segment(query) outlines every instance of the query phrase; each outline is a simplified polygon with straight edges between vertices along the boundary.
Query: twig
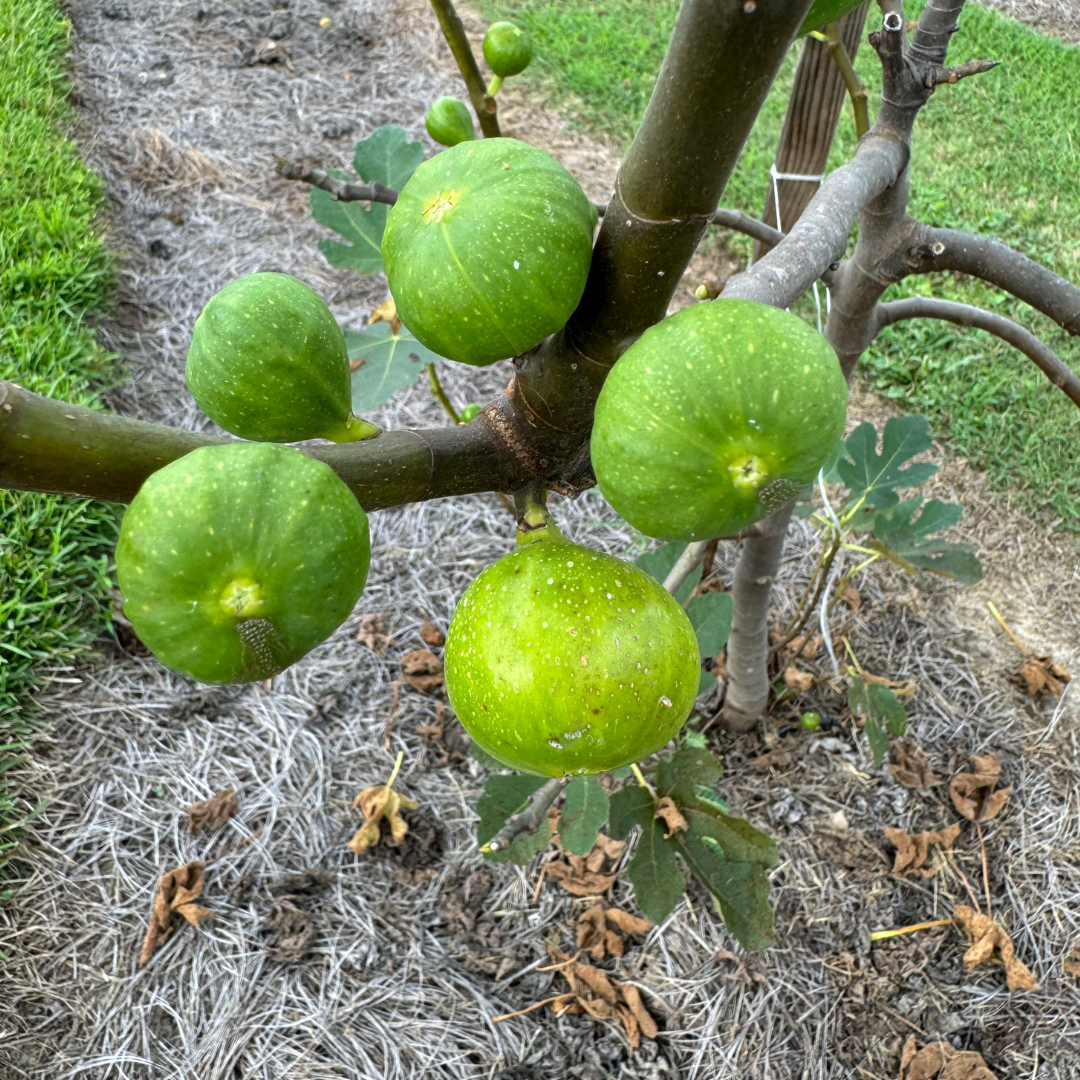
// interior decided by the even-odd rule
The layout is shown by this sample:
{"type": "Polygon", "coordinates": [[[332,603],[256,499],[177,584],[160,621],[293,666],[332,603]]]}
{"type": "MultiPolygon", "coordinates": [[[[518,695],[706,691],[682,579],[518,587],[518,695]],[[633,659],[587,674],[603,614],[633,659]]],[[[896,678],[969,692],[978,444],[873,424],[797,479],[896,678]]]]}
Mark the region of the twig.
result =
{"type": "Polygon", "coordinates": [[[852,64],[851,59],[840,37],[839,24],[835,22],[828,24],[825,34],[827,48],[843,79],[852,103],[855,117],[857,139],[861,139],[869,130],[870,126],[868,107],[868,90],[859,78],[852,64]]]}
{"type": "Polygon", "coordinates": [[[558,994],[512,1013],[498,1015],[492,1018],[493,1022],[500,1022],[515,1017],[523,1015],[566,996],[565,994],[558,994]]]}
{"type": "Polygon", "coordinates": [[[778,653],[801,632],[815,609],[828,582],[829,574],[836,557],[842,546],[840,537],[836,537],[828,553],[820,562],[811,583],[804,594],[793,620],[785,632],[783,639],[769,650],[770,659],[778,653]],[[802,608],[815,580],[817,584],[810,603],[802,608]]]}
{"type": "Polygon", "coordinates": [[[1002,62],[997,60],[979,60],[974,59],[953,67],[939,67],[934,69],[928,74],[927,86],[935,86],[945,84],[954,84],[964,78],[984,73],[998,66],[1002,62]]]}
{"type": "Polygon", "coordinates": [[[882,940],[909,933],[942,926],[955,924],[957,919],[942,919],[910,925],[905,927],[878,931],[870,933],[870,941],[882,940]]]}
{"type": "Polygon", "coordinates": [[[462,23],[451,0],[431,0],[443,33],[461,73],[484,136],[488,138],[501,136],[497,117],[497,105],[495,99],[488,93],[462,23]]]}
{"type": "Polygon", "coordinates": [[[991,613],[997,620],[1006,633],[1018,648],[1026,655],[1030,655],[1030,651],[1026,648],[1007,624],[992,601],[988,601],[987,606],[991,613]]]}
{"type": "Polygon", "coordinates": [[[678,558],[663,583],[663,588],[673,595],[677,592],[691,572],[699,565],[704,557],[706,549],[710,542],[706,540],[689,543],[678,558]]]}
{"type": "Polygon", "coordinates": [[[432,392],[456,425],[460,423],[460,417],[444,390],[437,374],[434,363],[429,363],[427,369],[432,392]]]}
{"type": "Polygon", "coordinates": [[[517,836],[526,832],[534,832],[539,828],[551,806],[571,779],[570,775],[549,779],[531,795],[524,809],[510,816],[499,831],[480,849],[483,854],[501,851],[509,847],[517,836]]]}
{"type": "Polygon", "coordinates": [[[288,162],[285,158],[274,155],[278,174],[284,179],[304,182],[327,192],[337,201],[363,201],[395,205],[399,192],[380,183],[355,183],[336,179],[323,170],[310,168],[301,162],[288,162]]]}
{"type": "Polygon", "coordinates": [[[876,330],[906,319],[915,318],[934,318],[960,325],[980,329],[997,336],[1028,356],[1053,384],[1063,391],[1076,405],[1080,407],[1080,379],[1061,359],[1030,331],[1004,317],[976,307],[930,297],[912,297],[879,305],[876,330]]]}
{"type": "Polygon", "coordinates": [[[540,972],[556,971],[572,965],[580,958],[582,950],[579,949],[574,955],[566,960],[550,965],[537,968],[536,970],[540,972]]]}

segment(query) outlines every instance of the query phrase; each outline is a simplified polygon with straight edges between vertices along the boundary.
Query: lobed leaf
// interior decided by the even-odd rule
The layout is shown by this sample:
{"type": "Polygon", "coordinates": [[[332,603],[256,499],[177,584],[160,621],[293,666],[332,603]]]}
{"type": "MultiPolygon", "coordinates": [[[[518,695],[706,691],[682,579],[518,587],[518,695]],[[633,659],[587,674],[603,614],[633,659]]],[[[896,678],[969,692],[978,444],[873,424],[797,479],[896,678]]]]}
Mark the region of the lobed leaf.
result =
{"type": "Polygon", "coordinates": [[[403,325],[396,335],[389,324],[379,322],[359,331],[344,330],[350,361],[364,360],[352,373],[352,409],[357,414],[370,411],[388,400],[397,392],[414,384],[424,372],[427,365],[442,359],[418,342],[403,325]]]}
{"type": "Polygon", "coordinates": [[[888,748],[889,736],[901,737],[906,731],[907,715],[903,705],[890,688],[868,682],[859,675],[852,679],[848,697],[849,704],[855,714],[865,717],[865,731],[872,753],[875,767],[880,767],[888,748]]]}
{"type": "Polygon", "coordinates": [[[609,799],[598,776],[577,776],[565,788],[564,804],[559,819],[559,840],[563,849],[573,855],[586,856],[592,850],[600,830],[608,821],[610,806],[609,799]]]}
{"type": "Polygon", "coordinates": [[[649,812],[638,822],[643,827],[634,856],[628,868],[628,876],[633,886],[637,903],[648,919],[657,924],[661,923],[674,909],[685,889],[685,878],[676,861],[676,840],[665,838],[665,824],[653,817],[653,807],[650,799],[649,812]]]}
{"type": "Polygon", "coordinates": [[[886,509],[874,511],[870,526],[883,554],[891,560],[910,569],[928,570],[967,584],[977,583],[983,576],[982,566],[970,545],[932,537],[928,534],[949,528],[958,522],[963,512],[962,506],[933,499],[924,504],[921,498],[904,501],[886,509]],[[922,507],[917,519],[914,513],[922,507]]]}
{"type": "Polygon", "coordinates": [[[696,799],[695,789],[699,786],[708,788],[723,775],[723,768],[717,757],[706,748],[684,745],[671,756],[660,761],[657,768],[656,789],[659,797],[669,796],[682,806],[694,806],[696,799]]]}
{"type": "Polygon", "coordinates": [[[877,451],[877,432],[870,422],[861,423],[844,442],[844,449],[836,464],[836,475],[848,486],[851,501],[864,500],[867,506],[888,507],[900,501],[895,489],[899,487],[913,487],[922,484],[938,471],[938,466],[928,463],[917,463],[904,466],[913,457],[929,449],[932,443],[926,416],[890,417],[884,428],[881,453],[877,451]]]}

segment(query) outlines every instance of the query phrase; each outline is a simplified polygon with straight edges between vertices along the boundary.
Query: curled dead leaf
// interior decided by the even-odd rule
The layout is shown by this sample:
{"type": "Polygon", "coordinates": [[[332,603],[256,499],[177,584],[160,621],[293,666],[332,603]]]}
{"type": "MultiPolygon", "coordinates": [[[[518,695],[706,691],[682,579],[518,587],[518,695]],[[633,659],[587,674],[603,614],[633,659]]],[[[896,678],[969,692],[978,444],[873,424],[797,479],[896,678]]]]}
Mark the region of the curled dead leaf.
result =
{"type": "Polygon", "coordinates": [[[1062,966],[1065,973],[1080,979],[1080,947],[1076,947],[1063,959],[1062,966]]]}
{"type": "Polygon", "coordinates": [[[194,860],[163,875],[160,880],[158,892],[154,900],[148,927],[143,943],[139,960],[140,966],[146,964],[157,948],[168,940],[172,932],[172,914],[178,914],[196,928],[202,920],[212,918],[212,911],[193,903],[202,893],[204,882],[203,875],[204,869],[202,861],[194,860]]]}
{"type": "Polygon", "coordinates": [[[794,667],[788,667],[785,671],[783,676],[785,685],[796,693],[804,693],[810,690],[814,684],[814,677],[811,673],[802,671],[794,667]]]}
{"type": "Polygon", "coordinates": [[[399,753],[391,776],[386,784],[366,788],[358,794],[353,804],[354,808],[360,808],[365,818],[365,823],[348,843],[350,849],[359,854],[378,843],[381,835],[380,820],[386,820],[391,830],[390,844],[401,844],[410,829],[401,814],[401,810],[416,810],[419,804],[414,800],[395,791],[392,786],[401,765],[404,753],[399,753]]]}
{"type": "MultiPolygon", "coordinates": [[[[603,871],[606,862],[616,863],[625,849],[627,841],[615,841],[601,832],[588,856],[580,857],[564,853],[564,859],[552,859],[545,864],[547,875],[555,877],[566,891],[576,896],[603,895],[616,880],[617,873],[603,871]]],[[[558,843],[557,833],[554,841],[558,843]]],[[[552,825],[557,828],[557,821],[552,825]]]]}
{"type": "Polygon", "coordinates": [[[906,742],[896,742],[894,746],[896,757],[896,763],[888,766],[889,771],[898,782],[909,789],[924,791],[943,782],[932,770],[928,757],[919,747],[906,742]]]}
{"type": "Polygon", "coordinates": [[[936,875],[939,868],[933,865],[925,866],[931,845],[938,845],[946,852],[950,852],[961,830],[959,822],[941,830],[921,832],[913,835],[904,829],[885,827],[884,832],[886,837],[897,849],[892,873],[900,876],[913,874],[928,879],[936,875]]]}
{"type": "Polygon", "coordinates": [[[844,587],[841,595],[844,603],[853,611],[857,611],[861,608],[862,599],[860,594],[854,585],[849,584],[844,587]]]}
{"type": "Polygon", "coordinates": [[[1001,771],[1000,757],[997,753],[971,757],[974,767],[974,772],[956,774],[950,785],[950,796],[955,807],[960,814],[971,821],[985,822],[995,817],[1007,803],[1011,794],[1011,788],[995,790],[1001,771]]]}
{"type": "Polygon", "coordinates": [[[989,916],[984,915],[965,905],[958,905],[955,909],[955,916],[969,938],[970,946],[963,958],[964,966],[970,970],[982,963],[994,960],[1001,962],[1005,966],[1007,987],[1011,990],[1034,990],[1039,986],[1032,973],[1015,954],[1015,947],[1008,933],[989,916]]]}
{"type": "Polygon", "coordinates": [[[381,658],[385,656],[390,640],[388,629],[389,620],[387,613],[375,613],[362,616],[356,640],[368,648],[381,658]]]}
{"type": "Polygon", "coordinates": [[[806,660],[813,661],[819,657],[824,638],[820,635],[811,636],[800,634],[791,640],[788,646],[793,656],[800,656],[806,660]]]}
{"type": "Polygon", "coordinates": [[[399,661],[405,681],[416,689],[426,692],[432,692],[442,687],[444,683],[443,664],[440,658],[427,649],[418,649],[405,654],[399,661]]]}
{"type": "Polygon", "coordinates": [[[378,322],[384,322],[390,324],[392,335],[399,335],[402,325],[401,321],[397,314],[395,301],[390,295],[382,304],[373,309],[368,321],[370,326],[378,322]]]}
{"type": "Polygon", "coordinates": [[[618,958],[623,957],[625,946],[624,936],[646,934],[653,924],[616,908],[606,908],[602,901],[598,901],[580,916],[576,925],[576,939],[578,949],[589,954],[595,960],[601,960],[608,955],[618,958]]]}
{"type": "Polygon", "coordinates": [[[222,827],[238,809],[238,798],[232,787],[219,792],[209,799],[195,802],[187,808],[189,831],[193,836],[205,829],[214,831],[222,827]]]}
{"type": "Polygon", "coordinates": [[[664,796],[658,802],[654,818],[663,820],[668,828],[664,838],[669,840],[677,832],[687,831],[689,825],[671,796],[664,796]]]}
{"type": "Polygon", "coordinates": [[[1071,680],[1071,672],[1061,664],[1056,663],[1051,655],[1038,656],[1028,655],[1020,669],[1009,676],[1010,681],[1024,689],[1034,697],[1045,692],[1059,697],[1064,690],[1065,685],[1071,680]]]}
{"type": "Polygon", "coordinates": [[[987,1067],[982,1055],[974,1051],[958,1051],[947,1042],[941,1041],[928,1043],[920,1049],[914,1034],[908,1036],[902,1051],[899,1080],[997,1080],[996,1075],[987,1067]]]}
{"type": "Polygon", "coordinates": [[[914,698],[916,691],[915,684],[909,679],[895,680],[871,674],[865,670],[861,672],[861,676],[865,682],[883,686],[891,690],[896,697],[914,698]]]}
{"type": "Polygon", "coordinates": [[[440,647],[445,644],[445,633],[434,621],[426,620],[422,622],[419,632],[421,639],[428,645],[432,647],[440,647]]]}

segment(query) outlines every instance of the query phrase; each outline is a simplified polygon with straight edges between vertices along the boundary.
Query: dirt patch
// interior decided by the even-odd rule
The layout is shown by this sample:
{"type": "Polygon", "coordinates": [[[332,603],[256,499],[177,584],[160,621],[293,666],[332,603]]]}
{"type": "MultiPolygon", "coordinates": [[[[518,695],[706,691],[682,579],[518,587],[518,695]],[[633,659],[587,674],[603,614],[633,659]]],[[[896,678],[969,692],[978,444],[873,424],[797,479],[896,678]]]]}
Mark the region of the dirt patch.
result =
{"type": "Polygon", "coordinates": [[[1080,44],[1080,8],[1074,0],[976,0],[983,6],[997,10],[1033,28],[1070,44],[1080,44]]]}
{"type": "MultiPolygon", "coordinates": [[[[991,598],[1025,641],[1075,668],[1080,582],[1076,548],[1010,508],[972,469],[933,450],[944,463],[936,489],[969,505],[960,534],[977,545],[989,573],[973,590],[876,566],[858,583],[862,604],[849,618],[849,640],[868,670],[916,683],[909,736],[943,777],[967,767],[970,753],[1000,752],[1014,800],[987,831],[992,904],[1043,989],[1010,996],[997,969],[963,970],[964,938],[952,927],[871,944],[870,932],[942,917],[982,872],[970,828],[957,841],[955,862],[930,881],[894,879],[884,828],[937,829],[956,818],[944,788],[909,792],[845,735],[778,734],[787,712],[750,737],[722,739],[724,798],[779,840],[783,859],[774,876],[778,947],[745,959],[695,886],[668,922],[604,966],[639,989],[662,1031],[632,1055],[615,1027],[539,1011],[498,1025],[491,1021],[561,990],[548,964],[548,944],[573,951],[575,922],[591,901],[573,899],[539,867],[486,866],[475,851],[473,808],[484,781],[441,697],[402,683],[401,658],[432,644],[425,621],[444,627],[467,582],[512,545],[512,522],[493,496],[448,500],[374,515],[371,580],[357,610],[333,638],[264,689],[199,687],[115,646],[96,664],[52,681],[41,700],[51,722],[17,780],[45,803],[32,874],[0,917],[8,959],[0,1005],[0,1074],[44,1080],[71,1073],[103,1080],[190,1075],[216,1080],[294,1077],[597,1078],[831,1078],[895,1076],[901,1043],[912,1030],[981,1052],[1000,1077],[1074,1078],[1080,993],[1060,962],[1080,940],[1080,752],[1074,699],[1033,703],[1006,679],[1020,657],[985,611],[991,598]],[[406,758],[396,785],[418,802],[410,846],[355,855],[344,846],[362,820],[351,804],[360,789],[385,782],[399,750],[406,758]],[[201,900],[215,918],[177,929],[142,970],[138,951],[161,874],[197,858],[207,867],[201,900]],[[238,809],[217,832],[189,833],[187,807],[231,787],[238,809]],[[371,616],[384,613],[386,641],[371,637],[371,616]],[[753,764],[778,748],[777,765],[753,764]]],[[[72,3],[85,153],[107,180],[112,241],[125,252],[116,317],[102,326],[102,340],[123,353],[133,378],[113,399],[127,413],[208,429],[183,387],[183,359],[192,323],[208,296],[242,272],[276,269],[300,276],[327,297],[343,325],[358,327],[386,292],[381,278],[357,279],[324,264],[302,188],[275,179],[273,153],[343,168],[357,139],[384,122],[401,122],[420,140],[425,107],[439,93],[460,92],[429,15],[414,3],[227,0],[175,3],[72,3]],[[264,37],[279,38],[290,62],[247,63],[264,37]]],[[[504,107],[506,126],[553,149],[601,200],[614,176],[615,155],[512,94],[504,107]]],[[[642,541],[592,492],[573,502],[555,500],[555,514],[573,539],[631,557],[642,541]]],[[[797,524],[782,574],[777,623],[790,615],[813,564],[813,533],[797,524]]],[[[439,407],[421,384],[378,413],[385,426],[443,424],[439,407]]],[[[507,381],[505,364],[481,371],[448,365],[444,381],[457,400],[484,400],[507,381]]],[[[809,699],[826,717],[840,714],[843,698],[825,682],[809,699]]],[[[886,414],[882,401],[855,394],[851,421],[886,414]]],[[[721,585],[729,584],[737,552],[729,545],[717,557],[721,585]]],[[[634,911],[628,883],[618,879],[610,902],[634,911]]]]}

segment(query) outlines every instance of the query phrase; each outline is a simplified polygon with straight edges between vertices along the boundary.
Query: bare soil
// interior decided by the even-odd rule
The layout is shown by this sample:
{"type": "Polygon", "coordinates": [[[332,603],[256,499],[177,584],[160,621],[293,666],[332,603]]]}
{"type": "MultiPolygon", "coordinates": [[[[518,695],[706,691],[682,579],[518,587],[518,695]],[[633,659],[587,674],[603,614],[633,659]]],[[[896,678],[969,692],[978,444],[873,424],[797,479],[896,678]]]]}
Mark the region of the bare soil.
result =
{"type": "MultiPolygon", "coordinates": [[[[986,830],[991,904],[1041,988],[1009,994],[1000,967],[963,968],[964,938],[954,926],[872,942],[870,932],[944,917],[982,891],[979,846],[970,827],[933,880],[895,878],[883,828],[936,829],[957,819],[944,786],[913,793],[876,768],[849,728],[814,736],[779,732],[802,707],[843,717],[842,684],[833,678],[744,738],[719,737],[725,799],[778,840],[783,858],[773,878],[779,943],[767,953],[744,957],[696,885],[668,921],[606,967],[638,987],[662,1030],[633,1053],[613,1026],[539,1010],[501,1024],[491,1019],[559,992],[557,975],[541,971],[548,942],[570,949],[573,919],[589,903],[571,898],[540,869],[485,865],[475,849],[473,807],[484,780],[443,697],[402,683],[399,658],[423,646],[422,621],[444,626],[468,581],[512,545],[512,522],[492,495],[440,501],[374,515],[372,578],[355,613],[328,643],[264,687],[202,687],[170,673],[123,638],[103,644],[98,662],[57,677],[39,699],[48,722],[17,780],[46,803],[36,827],[32,871],[0,919],[6,962],[0,1005],[0,1078],[186,1078],[476,1078],[893,1078],[908,1034],[980,1051],[999,1078],[1080,1078],[1080,989],[1061,962],[1080,941],[1080,725],[1075,691],[1034,701],[1007,680],[1023,657],[986,610],[991,599],[1027,647],[1079,667],[1080,561],[1076,546],[1017,512],[970,467],[935,446],[938,493],[968,507],[958,534],[978,548],[987,578],[971,589],[877,564],[858,580],[859,606],[845,615],[844,631],[866,671],[915,683],[909,735],[946,779],[967,767],[970,754],[1000,753],[1011,804],[986,830]],[[399,786],[420,803],[405,845],[356,856],[344,846],[360,822],[352,797],[387,777],[399,750],[406,755],[399,786]],[[206,861],[207,923],[179,927],[143,969],[137,956],[160,875],[196,857],[206,861]],[[232,786],[240,809],[219,832],[189,833],[186,807],[232,786]],[[358,641],[364,616],[384,612],[390,639],[384,656],[358,641]]],[[[457,90],[451,62],[420,0],[106,0],[71,2],[84,152],[108,184],[110,242],[124,254],[117,312],[100,330],[133,374],[113,402],[126,413],[207,429],[183,386],[183,361],[193,320],[209,296],[238,274],[261,269],[295,273],[322,293],[344,325],[358,326],[385,295],[385,281],[332,270],[321,258],[304,190],[275,178],[273,153],[345,168],[354,142],[382,123],[398,122],[423,141],[422,115],[432,97],[457,90]],[[262,37],[280,39],[294,67],[245,63],[262,37]]],[[[504,110],[507,129],[556,153],[596,199],[606,199],[617,162],[609,147],[567,130],[555,114],[517,98],[510,84],[504,110]]],[[[554,508],[571,538],[632,557],[643,543],[593,492],[554,508]]],[[[777,626],[789,618],[814,563],[814,533],[795,524],[778,595],[777,626]]],[[[446,364],[445,384],[457,401],[483,400],[507,381],[505,364],[478,372],[446,364]]],[[[380,410],[386,427],[445,422],[423,383],[380,410]]],[[[674,301],[683,304],[702,277],[732,269],[719,244],[699,255],[674,301]]],[[[856,392],[850,421],[886,418],[886,404],[856,392]]],[[[729,544],[717,558],[718,585],[729,584],[737,552],[729,544]]],[[[611,901],[634,911],[628,883],[618,880],[611,901]]]]}

